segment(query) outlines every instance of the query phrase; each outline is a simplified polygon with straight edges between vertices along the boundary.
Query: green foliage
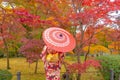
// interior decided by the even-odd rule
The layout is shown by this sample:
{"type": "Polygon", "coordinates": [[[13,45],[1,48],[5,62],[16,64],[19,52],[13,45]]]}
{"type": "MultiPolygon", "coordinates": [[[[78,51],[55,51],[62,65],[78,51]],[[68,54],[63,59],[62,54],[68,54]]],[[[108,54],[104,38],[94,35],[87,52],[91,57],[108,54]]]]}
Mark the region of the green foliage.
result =
{"type": "Polygon", "coordinates": [[[8,45],[8,49],[9,57],[17,57],[21,56],[18,51],[22,43],[17,42],[19,43],[13,41],[9,41],[8,45]]]}
{"type": "Polygon", "coordinates": [[[118,80],[119,75],[120,71],[120,55],[109,55],[107,56],[101,56],[96,59],[99,59],[101,61],[101,65],[102,67],[101,72],[103,75],[105,79],[106,80],[110,80],[110,70],[113,69],[115,74],[114,78],[115,76],[115,80],[118,80]]]}
{"type": "Polygon", "coordinates": [[[15,52],[11,51],[9,51],[9,57],[13,57],[17,54],[15,52]]]}
{"type": "Polygon", "coordinates": [[[4,57],[4,54],[2,50],[0,50],[0,58],[4,57]]]}
{"type": "Polygon", "coordinates": [[[0,70],[0,80],[11,80],[12,79],[12,75],[9,71],[5,70],[0,70]]]}

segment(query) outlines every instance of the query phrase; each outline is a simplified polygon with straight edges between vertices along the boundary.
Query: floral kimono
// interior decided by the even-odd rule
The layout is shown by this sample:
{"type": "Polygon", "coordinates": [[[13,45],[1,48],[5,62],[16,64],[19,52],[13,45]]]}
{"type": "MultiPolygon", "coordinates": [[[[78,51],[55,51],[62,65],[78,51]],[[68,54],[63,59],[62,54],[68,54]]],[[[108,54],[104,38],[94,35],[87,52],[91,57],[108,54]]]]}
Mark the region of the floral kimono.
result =
{"type": "Polygon", "coordinates": [[[52,55],[52,54],[51,53],[48,57],[47,48],[47,46],[44,46],[42,53],[40,56],[41,56],[43,63],[44,61],[44,65],[46,76],[46,80],[60,80],[60,71],[63,59],[64,59],[64,53],[60,52],[55,53],[54,55],[55,55],[55,56],[53,56],[52,55]],[[54,62],[50,61],[49,57],[50,59],[51,55],[52,57],[52,58],[56,58],[54,57],[57,55],[59,56],[57,56],[58,58],[59,59],[54,62]]]}

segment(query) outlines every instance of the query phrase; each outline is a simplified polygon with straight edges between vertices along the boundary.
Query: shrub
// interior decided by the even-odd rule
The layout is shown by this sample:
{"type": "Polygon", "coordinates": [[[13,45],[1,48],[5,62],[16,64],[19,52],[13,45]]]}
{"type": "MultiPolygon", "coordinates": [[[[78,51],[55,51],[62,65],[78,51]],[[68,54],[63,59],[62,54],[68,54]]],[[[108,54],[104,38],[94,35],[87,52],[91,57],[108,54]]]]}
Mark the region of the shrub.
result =
{"type": "Polygon", "coordinates": [[[0,58],[3,58],[4,57],[4,53],[0,50],[0,58]]]}
{"type": "Polygon", "coordinates": [[[97,58],[97,59],[101,61],[101,63],[102,69],[100,70],[103,75],[105,79],[106,80],[110,80],[110,70],[112,69],[114,72],[114,76],[115,80],[118,80],[120,72],[120,55],[110,55],[106,56],[101,56],[97,58]]]}
{"type": "Polygon", "coordinates": [[[12,75],[9,71],[5,70],[0,70],[0,80],[11,80],[12,79],[12,75]]]}
{"type": "Polygon", "coordinates": [[[9,57],[15,57],[15,54],[17,54],[13,51],[9,51],[9,57]]]}

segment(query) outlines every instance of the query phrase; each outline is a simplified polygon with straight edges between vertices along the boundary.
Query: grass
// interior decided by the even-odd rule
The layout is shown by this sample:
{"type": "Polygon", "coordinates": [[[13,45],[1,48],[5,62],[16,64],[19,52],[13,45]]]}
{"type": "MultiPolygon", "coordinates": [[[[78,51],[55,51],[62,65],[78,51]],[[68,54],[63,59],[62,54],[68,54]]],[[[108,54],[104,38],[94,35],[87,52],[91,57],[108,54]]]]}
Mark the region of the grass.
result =
{"type": "MultiPolygon", "coordinates": [[[[10,58],[10,65],[11,69],[9,70],[13,75],[13,76],[12,80],[17,80],[16,74],[17,72],[21,72],[21,80],[45,80],[44,68],[43,63],[41,60],[39,61],[38,66],[38,72],[39,73],[35,74],[34,75],[35,63],[31,64],[27,63],[25,58],[10,58]]],[[[103,80],[100,74],[98,73],[99,74],[93,73],[83,73],[81,77],[81,80],[103,80]]],[[[0,69],[6,69],[6,58],[2,58],[2,60],[0,57],[0,69]]],[[[74,62],[75,60],[75,58],[66,57],[66,59],[65,60],[69,62],[74,62]]],[[[62,66],[62,68],[61,72],[65,72],[64,66],[62,66]]],[[[89,71],[93,71],[94,70],[95,72],[95,69],[91,68],[93,69],[89,69],[89,71]]]]}
{"type": "MultiPolygon", "coordinates": [[[[34,74],[35,63],[31,64],[27,63],[25,58],[10,58],[10,68],[12,69],[8,70],[13,74],[13,79],[11,80],[16,80],[16,74],[17,72],[21,72],[22,75],[21,76],[22,80],[46,80],[44,79],[45,75],[44,74],[40,74],[40,73],[44,73],[43,63],[40,61],[39,60],[38,69],[38,74],[34,74]]],[[[2,59],[0,59],[0,69],[6,69],[6,59],[4,58],[2,59]]]]}

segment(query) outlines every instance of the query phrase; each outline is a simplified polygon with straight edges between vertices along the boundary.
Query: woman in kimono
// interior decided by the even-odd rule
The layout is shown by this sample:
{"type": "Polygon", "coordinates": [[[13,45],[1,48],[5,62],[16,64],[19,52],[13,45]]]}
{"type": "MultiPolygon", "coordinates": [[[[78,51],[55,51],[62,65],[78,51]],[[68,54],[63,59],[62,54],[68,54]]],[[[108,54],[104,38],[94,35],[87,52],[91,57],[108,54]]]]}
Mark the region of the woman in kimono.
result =
{"type": "Polygon", "coordinates": [[[42,60],[44,63],[45,72],[46,76],[46,80],[60,80],[60,74],[61,66],[63,62],[65,54],[61,52],[58,52],[54,50],[50,49],[46,46],[44,46],[43,50],[41,55],[40,55],[42,60]]]}
{"type": "Polygon", "coordinates": [[[46,80],[60,80],[60,74],[61,66],[63,62],[65,54],[64,52],[68,52],[74,49],[76,45],[75,39],[74,38],[72,34],[71,34],[67,31],[61,28],[53,27],[49,27],[51,28],[47,28],[43,33],[42,36],[43,40],[47,46],[44,46],[41,56],[43,63],[44,61],[44,65],[46,76],[46,80]]]}

